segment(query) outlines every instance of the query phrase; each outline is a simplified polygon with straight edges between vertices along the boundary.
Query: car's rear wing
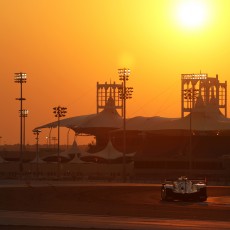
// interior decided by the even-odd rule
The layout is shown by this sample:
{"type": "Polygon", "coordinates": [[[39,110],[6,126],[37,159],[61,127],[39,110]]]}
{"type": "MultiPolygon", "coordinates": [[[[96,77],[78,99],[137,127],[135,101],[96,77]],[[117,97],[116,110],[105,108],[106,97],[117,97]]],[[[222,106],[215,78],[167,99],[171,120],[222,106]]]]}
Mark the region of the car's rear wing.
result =
{"type": "Polygon", "coordinates": [[[202,183],[207,184],[207,179],[205,178],[201,179],[189,179],[194,183],[202,183]]]}
{"type": "MultiPolygon", "coordinates": [[[[192,182],[193,183],[202,183],[207,184],[207,179],[205,178],[199,179],[201,178],[192,179],[185,177],[179,177],[183,179],[183,178],[188,180],[192,182]]],[[[173,178],[175,179],[170,178],[170,179],[168,178],[167,180],[166,178],[162,184],[172,184],[174,182],[179,180],[179,178],[173,178]]]]}

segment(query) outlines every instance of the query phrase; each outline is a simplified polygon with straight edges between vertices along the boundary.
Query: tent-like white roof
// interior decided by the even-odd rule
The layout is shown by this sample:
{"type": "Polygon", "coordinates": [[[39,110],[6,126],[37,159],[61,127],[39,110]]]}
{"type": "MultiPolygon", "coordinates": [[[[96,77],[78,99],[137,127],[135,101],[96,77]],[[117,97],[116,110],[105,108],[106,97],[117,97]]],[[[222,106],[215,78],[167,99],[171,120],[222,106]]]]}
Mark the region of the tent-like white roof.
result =
{"type": "MultiPolygon", "coordinates": [[[[103,128],[110,129],[121,128],[122,126],[122,118],[118,113],[115,108],[114,100],[111,98],[109,98],[104,109],[104,110],[97,114],[93,114],[80,116],[73,117],[60,120],[60,126],[65,127],[71,128],[77,132],[81,132],[82,130],[86,133],[90,133],[92,134],[98,130],[103,128]]],[[[48,128],[52,128],[57,127],[58,123],[59,122],[53,122],[34,128],[37,129],[48,128]]]]}
{"type": "Polygon", "coordinates": [[[72,146],[63,152],[59,153],[63,156],[67,156],[71,154],[79,154],[81,151],[78,146],[76,140],[74,140],[72,146]]]}
{"type": "MultiPolygon", "coordinates": [[[[109,141],[104,149],[100,151],[95,153],[91,153],[83,152],[81,153],[81,157],[83,160],[86,156],[87,157],[102,158],[106,160],[114,160],[123,157],[123,153],[115,149],[111,141],[109,139],[109,141]]],[[[134,153],[130,153],[125,155],[127,156],[125,157],[132,157],[136,154],[134,153]]]]}
{"type": "MultiPolygon", "coordinates": [[[[92,117],[93,117],[97,114],[89,114],[91,115],[87,115],[77,116],[73,117],[60,120],[60,126],[65,127],[70,127],[68,128],[81,125],[84,121],[85,122],[92,117]]],[[[34,128],[36,129],[49,128],[53,128],[57,127],[58,123],[57,121],[53,122],[34,128]]]]}
{"type": "MultiPolygon", "coordinates": [[[[144,117],[140,116],[128,119],[126,123],[126,129],[129,130],[143,131],[166,130],[189,130],[191,125],[192,130],[202,131],[221,130],[230,130],[230,119],[225,117],[220,111],[217,105],[218,104],[215,98],[213,97],[208,105],[204,105],[204,103],[201,96],[199,96],[196,102],[195,106],[192,110],[190,114],[183,118],[168,118],[156,116],[152,117],[144,117]]],[[[64,119],[60,121],[60,126],[71,128],[76,132],[81,133],[86,133],[93,134],[100,133],[104,129],[108,130],[121,129],[123,128],[123,119],[118,113],[115,108],[114,100],[110,97],[106,105],[104,110],[97,114],[93,114],[75,117],[64,119]]],[[[57,127],[57,122],[53,122],[36,128],[43,128],[57,127]]]]}
{"type": "Polygon", "coordinates": [[[6,162],[5,161],[0,155],[0,163],[6,162]]]}
{"type": "Polygon", "coordinates": [[[81,154],[81,151],[78,146],[76,140],[74,140],[74,141],[70,149],[69,149],[62,153],[64,154],[62,155],[66,154],[64,155],[74,154],[74,158],[68,163],[86,163],[79,158],[81,154]]]}
{"type": "MultiPolygon", "coordinates": [[[[70,157],[70,155],[76,155],[80,154],[80,150],[77,145],[76,141],[75,139],[71,147],[68,149],[64,151],[60,152],[59,156],[62,158],[67,159],[67,161],[70,157]]],[[[57,153],[55,153],[53,154],[48,156],[44,158],[43,161],[45,161],[44,159],[51,158],[53,157],[54,159],[56,158],[57,160],[58,155],[57,157],[57,153]]]]}
{"type": "Polygon", "coordinates": [[[104,128],[102,127],[111,128],[120,128],[122,125],[122,118],[118,113],[115,108],[114,100],[110,97],[107,102],[105,107],[104,110],[94,116],[90,117],[90,118],[83,122],[79,125],[79,128],[104,128]]]}
{"type": "Polygon", "coordinates": [[[79,156],[81,155],[75,154],[74,158],[70,161],[67,163],[89,163],[87,162],[86,162],[80,159],[79,156]]]}
{"type": "Polygon", "coordinates": [[[47,163],[45,161],[41,159],[37,154],[36,157],[29,163],[40,163],[38,164],[43,163],[47,163]]]}
{"type": "Polygon", "coordinates": [[[191,125],[192,130],[202,131],[221,130],[230,130],[230,119],[225,117],[220,111],[217,105],[215,98],[212,98],[208,105],[204,105],[203,101],[201,97],[199,97],[194,108],[192,110],[190,114],[183,118],[174,118],[152,117],[138,117],[132,118],[127,121],[127,130],[140,130],[144,131],[157,130],[189,130],[191,125]]]}

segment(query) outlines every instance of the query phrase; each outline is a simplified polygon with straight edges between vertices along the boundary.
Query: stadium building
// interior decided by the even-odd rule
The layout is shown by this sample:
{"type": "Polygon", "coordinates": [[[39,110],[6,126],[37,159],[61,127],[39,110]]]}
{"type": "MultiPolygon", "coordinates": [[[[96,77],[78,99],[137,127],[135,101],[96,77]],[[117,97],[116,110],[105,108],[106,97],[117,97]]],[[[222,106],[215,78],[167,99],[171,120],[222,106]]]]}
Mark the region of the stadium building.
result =
{"type": "MultiPolygon", "coordinates": [[[[40,164],[46,162],[61,163],[64,174],[72,175],[97,174],[99,169],[101,175],[104,173],[121,176],[125,168],[127,174],[136,178],[159,178],[171,176],[185,175],[204,176],[216,178],[228,178],[230,174],[230,147],[229,143],[230,133],[230,120],[227,116],[227,82],[221,83],[218,78],[218,74],[214,77],[209,77],[208,74],[201,73],[199,74],[181,74],[181,118],[151,117],[145,117],[141,116],[130,118],[124,120],[124,101],[120,96],[122,84],[110,83],[101,84],[97,83],[97,113],[61,119],[61,120],[36,127],[36,129],[49,129],[49,140],[51,137],[52,129],[59,126],[71,129],[75,132],[76,137],[72,147],[63,152],[58,157],[57,153],[42,159],[35,158],[31,163],[39,163],[40,170],[49,174],[55,175],[57,168],[51,164],[40,164]],[[90,144],[88,149],[84,151],[78,148],[77,141],[80,135],[90,135],[95,137],[95,144],[90,144]]],[[[31,165],[26,167],[30,171],[34,171],[36,167],[31,165]]]]}

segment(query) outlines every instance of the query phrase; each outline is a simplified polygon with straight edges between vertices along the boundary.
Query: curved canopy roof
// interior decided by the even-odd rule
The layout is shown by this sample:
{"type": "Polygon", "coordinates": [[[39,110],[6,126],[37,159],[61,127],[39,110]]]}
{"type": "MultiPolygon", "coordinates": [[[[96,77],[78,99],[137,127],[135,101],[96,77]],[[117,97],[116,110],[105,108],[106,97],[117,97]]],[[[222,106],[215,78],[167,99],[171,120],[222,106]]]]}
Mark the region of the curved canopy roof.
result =
{"type": "MultiPolygon", "coordinates": [[[[140,116],[127,119],[126,126],[127,130],[143,131],[166,130],[189,130],[191,125],[192,130],[202,131],[221,130],[230,130],[230,119],[225,117],[220,111],[217,105],[217,100],[213,97],[208,105],[205,105],[202,99],[202,97],[198,97],[195,105],[190,114],[183,118],[168,118],[156,116],[152,117],[144,117],[140,116]]],[[[67,127],[72,129],[76,132],[81,133],[94,134],[101,133],[103,129],[110,130],[119,129],[123,129],[123,119],[118,113],[115,108],[114,101],[112,98],[109,98],[106,105],[104,110],[97,114],[93,114],[80,116],[64,119],[60,121],[60,126],[67,127]]],[[[57,122],[53,122],[36,128],[38,129],[45,128],[57,127],[57,122]]]]}
{"type": "Polygon", "coordinates": [[[220,111],[217,105],[216,99],[212,98],[209,104],[205,106],[201,97],[199,97],[195,105],[190,114],[183,118],[175,118],[153,117],[136,117],[132,118],[127,121],[127,130],[140,130],[144,131],[151,130],[190,130],[190,124],[192,130],[202,131],[221,130],[230,130],[230,119],[225,117],[220,111]]]}
{"type": "MultiPolygon", "coordinates": [[[[111,98],[109,98],[105,107],[104,110],[97,114],[94,114],[79,116],[63,119],[59,121],[61,127],[65,127],[73,129],[76,132],[90,133],[91,134],[95,133],[99,129],[105,128],[106,129],[114,129],[121,128],[123,119],[122,118],[118,113],[115,108],[114,100],[111,98]]],[[[53,128],[57,127],[58,123],[57,120],[56,122],[49,123],[38,127],[35,129],[49,128],[53,128]]]]}
{"type": "Polygon", "coordinates": [[[115,108],[114,100],[111,98],[109,98],[105,107],[104,110],[94,116],[90,117],[90,118],[83,122],[78,126],[76,127],[83,128],[90,128],[97,127],[104,128],[102,127],[111,128],[118,128],[122,126],[122,117],[120,116],[115,108]]]}
{"type": "Polygon", "coordinates": [[[170,122],[175,121],[173,120],[178,120],[178,118],[168,118],[156,116],[154,117],[146,117],[138,116],[133,118],[127,119],[127,130],[155,130],[157,126],[170,122]]]}
{"type": "MultiPolygon", "coordinates": [[[[60,120],[60,126],[63,127],[71,128],[72,127],[77,126],[83,123],[84,122],[85,122],[92,117],[93,117],[97,114],[90,114],[90,115],[74,116],[76,117],[67,118],[60,120]]],[[[54,128],[58,126],[58,122],[56,121],[54,122],[53,122],[40,126],[39,126],[34,129],[50,128],[54,128]]]]}

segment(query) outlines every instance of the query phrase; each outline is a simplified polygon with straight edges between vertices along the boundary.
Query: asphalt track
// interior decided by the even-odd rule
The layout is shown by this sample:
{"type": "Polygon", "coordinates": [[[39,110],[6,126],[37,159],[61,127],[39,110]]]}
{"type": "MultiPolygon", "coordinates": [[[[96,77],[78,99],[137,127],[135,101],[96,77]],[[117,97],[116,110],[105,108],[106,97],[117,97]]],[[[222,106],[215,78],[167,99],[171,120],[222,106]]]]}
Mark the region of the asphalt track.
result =
{"type": "Polygon", "coordinates": [[[208,186],[208,198],[207,202],[162,202],[160,199],[160,185],[145,184],[83,183],[63,183],[59,182],[53,183],[28,183],[4,184],[0,185],[0,229],[19,229],[18,226],[23,226],[27,230],[26,226],[48,226],[79,229],[140,229],[230,229],[230,187],[222,186],[208,186]]]}

